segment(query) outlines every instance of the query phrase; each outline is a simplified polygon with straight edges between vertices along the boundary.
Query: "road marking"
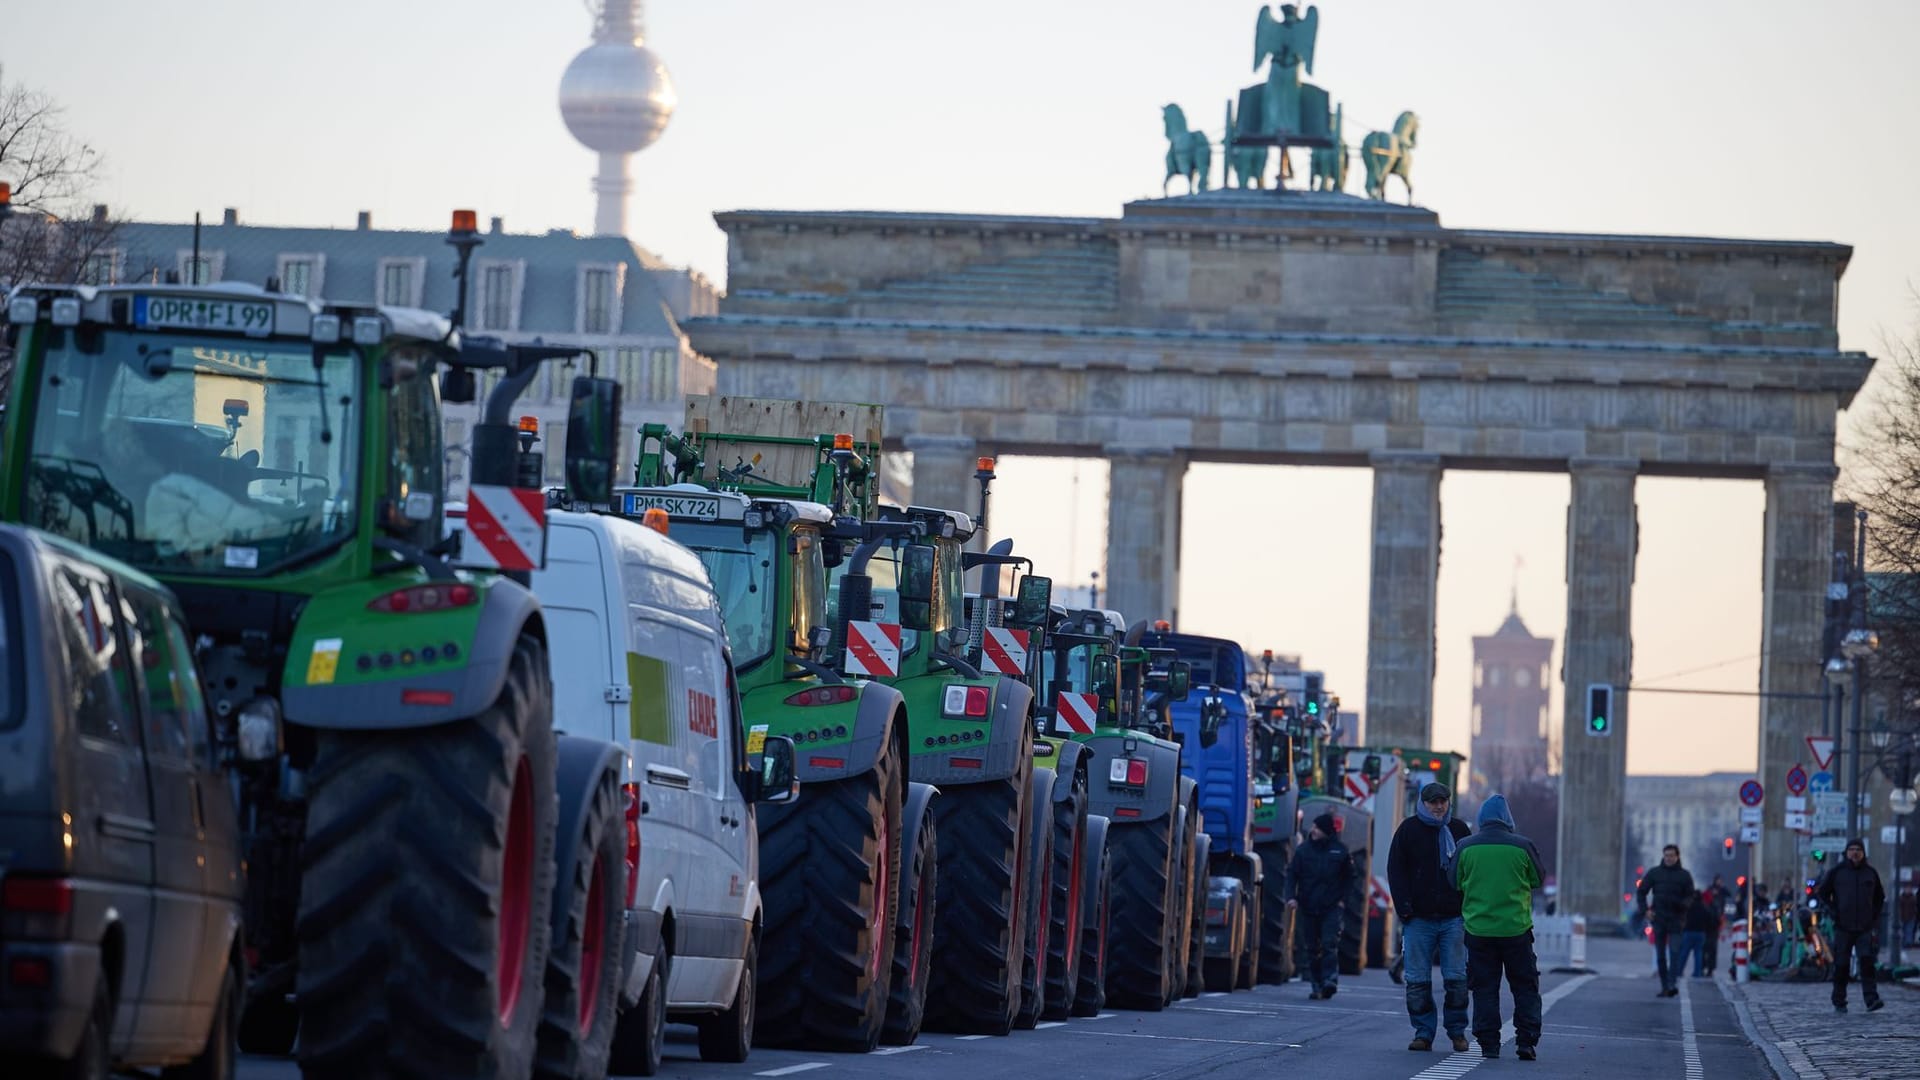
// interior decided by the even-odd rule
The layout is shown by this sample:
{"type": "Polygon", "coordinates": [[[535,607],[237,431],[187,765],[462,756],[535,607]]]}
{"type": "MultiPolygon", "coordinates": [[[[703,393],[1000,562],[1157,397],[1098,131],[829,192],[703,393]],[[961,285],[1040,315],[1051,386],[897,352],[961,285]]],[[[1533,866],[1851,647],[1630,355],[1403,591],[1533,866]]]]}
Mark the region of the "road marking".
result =
{"type": "Polygon", "coordinates": [[[1035,1030],[1044,1030],[1064,1026],[1064,1022],[1052,1021],[1054,1022],[1040,1022],[1035,1025],[1035,1030]]]}
{"type": "Polygon", "coordinates": [[[1696,1032],[1688,980],[1679,980],[1683,1058],[1687,1080],[1703,1080],[1703,1073],[1696,1032]]]}
{"type": "MultiPolygon", "coordinates": [[[[1254,1046],[1277,1048],[1297,1049],[1304,1048],[1302,1044],[1268,1041],[1207,1038],[1191,1036],[1159,1035],[1136,1033],[1110,1033],[1106,1038],[1114,1037],[1144,1039],[1163,1041],[1177,1041],[1212,1044],[1254,1046]]],[[[1073,1032],[1077,1034],[1091,1034],[1093,1033],[1073,1032]]]]}
{"type": "Polygon", "coordinates": [[[829,1063],[825,1062],[807,1062],[789,1066],[758,1072],[753,1075],[767,1077],[778,1077],[828,1067],[829,1063]]]}
{"type": "Polygon", "coordinates": [[[1215,998],[1227,996],[1226,992],[1217,992],[1206,992],[1200,995],[1201,997],[1210,998],[1215,998]]]}
{"type": "Polygon", "coordinates": [[[887,1056],[926,1049],[926,1044],[913,1044],[909,1045],[888,1047],[876,1049],[870,1052],[872,1056],[887,1056]]]}
{"type": "Polygon", "coordinates": [[[1117,1014],[1102,1012],[1092,1016],[1081,1018],[1089,1020],[1102,1020],[1111,1018],[1117,1014]]]}
{"type": "Polygon", "coordinates": [[[956,1041],[973,1041],[993,1038],[994,1036],[979,1034],[974,1034],[970,1035],[956,1036],[956,1041]]]}
{"type": "MultiPolygon", "coordinates": [[[[1456,1080],[1479,1066],[1485,1060],[1478,1048],[1453,1053],[1440,1062],[1414,1075],[1410,1080],[1456,1080]]],[[[1572,977],[1542,997],[1542,1018],[1556,1004],[1598,976],[1591,974],[1572,977]]],[[[1502,1026],[1502,1044],[1511,1043],[1515,1037],[1510,1017],[1502,1026]]],[[[1695,1074],[1689,1074],[1689,1080],[1693,1080],[1695,1074]]]]}
{"type": "MultiPolygon", "coordinates": [[[[1756,1027],[1753,1015],[1743,995],[1736,996],[1731,982],[1713,979],[1715,987],[1733,1010],[1748,1043],[1761,1048],[1777,1076],[1811,1077],[1816,1075],[1810,1062],[1802,1053],[1799,1059],[1807,1064],[1807,1071],[1800,1070],[1797,1063],[1789,1062],[1781,1046],[1777,1046],[1772,1039],[1762,1037],[1756,1027]]],[[[1785,1042],[1784,1046],[1794,1046],[1785,1042]]]]}

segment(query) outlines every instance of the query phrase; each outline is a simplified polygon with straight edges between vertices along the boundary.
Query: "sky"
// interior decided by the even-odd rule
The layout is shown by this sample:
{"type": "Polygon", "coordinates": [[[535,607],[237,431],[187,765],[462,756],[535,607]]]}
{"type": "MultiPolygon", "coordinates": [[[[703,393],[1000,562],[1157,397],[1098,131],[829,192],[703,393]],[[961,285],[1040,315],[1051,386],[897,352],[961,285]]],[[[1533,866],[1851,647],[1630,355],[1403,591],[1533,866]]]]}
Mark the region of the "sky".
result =
{"type": "MultiPolygon", "coordinates": [[[[1920,210],[1911,194],[1920,163],[1908,116],[1920,99],[1920,3],[1701,0],[1683,5],[1323,0],[1314,80],[1346,105],[1349,141],[1413,108],[1423,120],[1413,173],[1418,201],[1455,227],[1833,240],[1856,246],[1840,292],[1841,346],[1883,357],[1920,327],[1920,210]]],[[[645,6],[647,40],[671,69],[681,104],[663,139],[636,159],[629,232],[649,249],[725,282],[726,244],[710,215],[726,209],[879,209],[1116,216],[1127,201],[1157,195],[1165,147],[1159,109],[1172,101],[1215,137],[1227,95],[1253,81],[1251,0],[988,0],[941,6],[884,0],[653,0],[645,6]]],[[[323,5],[227,0],[0,0],[0,75],[48,91],[65,105],[67,122],[107,159],[98,199],[137,219],[178,221],[234,206],[247,223],[350,226],[367,209],[378,226],[440,229],[455,205],[504,217],[510,232],[591,226],[593,155],[573,142],[558,118],[556,85],[592,25],[576,0],[339,0],[323,5]]],[[[1364,470],[1199,465],[1185,482],[1182,625],[1305,656],[1351,709],[1364,707],[1370,481],[1364,470]]],[[[1636,684],[1751,690],[1758,679],[1762,497],[1759,482],[1643,479],[1638,488],[1641,543],[1633,602],[1636,684]]],[[[1565,476],[1451,472],[1444,480],[1434,725],[1439,746],[1467,749],[1472,637],[1497,627],[1514,595],[1535,633],[1563,634],[1565,476]]],[[[1105,534],[1103,462],[1005,459],[994,518],[1063,583],[1100,568],[1105,534]]],[[[1627,720],[1629,769],[1640,774],[1752,769],[1758,711],[1753,699],[1639,695],[1627,720]]],[[[1871,410],[1872,384],[1847,424],[1871,410]]]]}

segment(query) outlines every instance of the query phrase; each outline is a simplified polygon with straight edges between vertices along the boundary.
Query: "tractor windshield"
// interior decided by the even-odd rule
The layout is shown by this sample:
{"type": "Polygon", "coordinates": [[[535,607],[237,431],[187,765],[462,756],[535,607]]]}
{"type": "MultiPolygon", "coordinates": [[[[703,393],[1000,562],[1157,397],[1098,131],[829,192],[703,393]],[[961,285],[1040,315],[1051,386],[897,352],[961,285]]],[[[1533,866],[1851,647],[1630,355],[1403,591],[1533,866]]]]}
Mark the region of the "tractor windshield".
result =
{"type": "MultiPolygon", "coordinates": [[[[897,624],[901,622],[901,607],[899,591],[899,558],[897,550],[890,546],[883,546],[876,551],[866,566],[866,573],[872,578],[872,612],[864,617],[880,622],[897,624]]],[[[839,612],[839,585],[851,568],[851,559],[843,561],[830,572],[828,611],[839,612]]],[[[902,629],[901,652],[903,657],[915,654],[920,638],[919,633],[912,629],[902,629]]]]}
{"type": "Polygon", "coordinates": [[[52,329],[36,395],[29,476],[22,508],[24,521],[158,573],[260,574],[339,545],[355,530],[359,397],[355,355],[345,348],[320,354],[298,344],[102,331],[79,332],[52,329]]]}
{"type": "Polygon", "coordinates": [[[677,522],[672,525],[672,537],[695,552],[709,571],[721,608],[736,667],[743,671],[770,656],[776,637],[777,588],[776,533],[761,529],[744,536],[738,524],[677,522]]]}

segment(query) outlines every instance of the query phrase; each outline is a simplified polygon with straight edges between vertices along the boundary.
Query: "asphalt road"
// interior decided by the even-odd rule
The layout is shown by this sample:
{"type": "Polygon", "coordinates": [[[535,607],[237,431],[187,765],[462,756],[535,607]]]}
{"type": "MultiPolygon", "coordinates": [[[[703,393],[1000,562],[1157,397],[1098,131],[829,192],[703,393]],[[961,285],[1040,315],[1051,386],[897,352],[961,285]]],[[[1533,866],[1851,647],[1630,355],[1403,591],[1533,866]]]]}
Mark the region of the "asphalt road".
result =
{"type": "MultiPolygon", "coordinates": [[[[1116,1011],[999,1038],[926,1033],[916,1045],[857,1056],[758,1048],[743,1065],[712,1065],[699,1061],[691,1029],[674,1028],[660,1076],[697,1079],[804,1076],[811,1080],[886,1078],[1108,1080],[1186,1077],[1272,1079],[1275,1075],[1431,1080],[1518,1075],[1545,1078],[1628,1077],[1770,1077],[1764,1053],[1749,1042],[1729,1001],[1710,980],[1686,980],[1681,999],[1656,999],[1656,982],[1642,964],[1646,947],[1623,942],[1597,942],[1596,975],[1547,975],[1543,983],[1547,1006],[1539,1061],[1528,1063],[1515,1059],[1510,1026],[1500,1059],[1483,1059],[1478,1050],[1417,1053],[1405,1049],[1411,1037],[1402,989],[1377,971],[1343,979],[1335,999],[1309,1002],[1303,983],[1188,999],[1160,1014],[1116,1011]]],[[[298,1080],[298,1071],[291,1061],[251,1058],[240,1069],[241,1080],[298,1080]]]]}

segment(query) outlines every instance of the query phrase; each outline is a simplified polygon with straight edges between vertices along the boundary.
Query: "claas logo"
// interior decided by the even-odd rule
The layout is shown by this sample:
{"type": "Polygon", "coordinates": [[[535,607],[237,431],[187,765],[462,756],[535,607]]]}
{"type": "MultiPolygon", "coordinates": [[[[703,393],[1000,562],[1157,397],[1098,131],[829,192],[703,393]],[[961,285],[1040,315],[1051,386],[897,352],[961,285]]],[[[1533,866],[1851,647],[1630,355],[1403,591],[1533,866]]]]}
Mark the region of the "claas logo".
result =
{"type": "Polygon", "coordinates": [[[717,736],[717,701],[713,696],[694,690],[689,690],[689,729],[696,734],[711,738],[717,736]]]}

